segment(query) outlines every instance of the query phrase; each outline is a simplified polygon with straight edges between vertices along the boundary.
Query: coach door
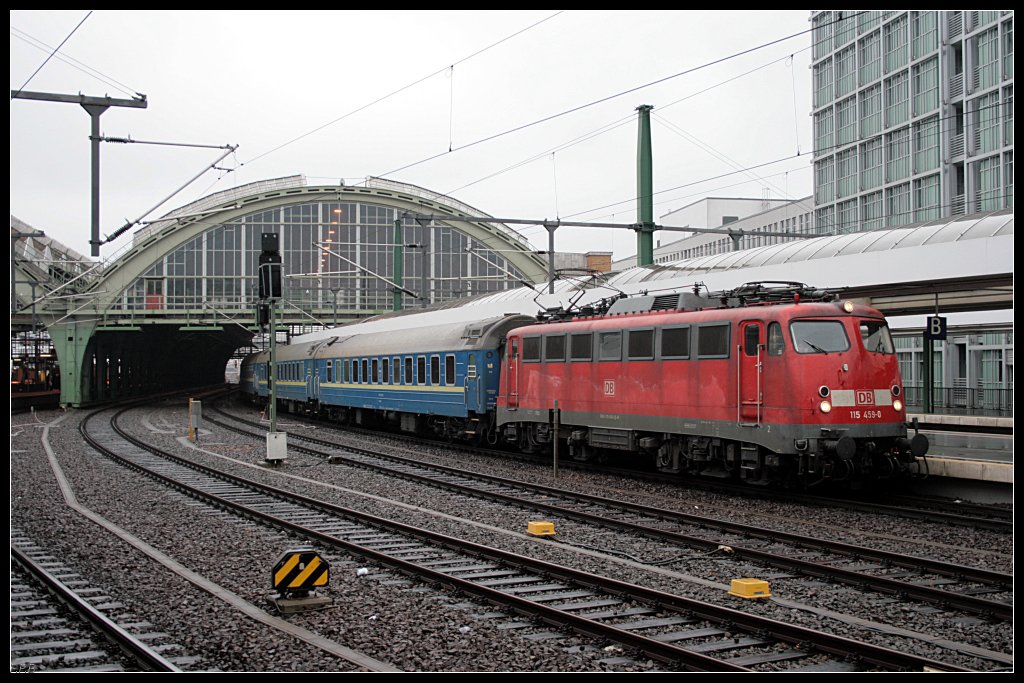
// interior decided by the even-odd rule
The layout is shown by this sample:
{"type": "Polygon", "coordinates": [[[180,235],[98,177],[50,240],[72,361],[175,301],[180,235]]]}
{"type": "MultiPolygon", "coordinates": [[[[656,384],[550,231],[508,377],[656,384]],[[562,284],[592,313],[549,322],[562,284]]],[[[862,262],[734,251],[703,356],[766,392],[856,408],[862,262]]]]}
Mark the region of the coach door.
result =
{"type": "Polygon", "coordinates": [[[518,384],[518,368],[520,341],[520,338],[511,338],[506,355],[507,368],[506,369],[506,396],[508,408],[517,408],[519,403],[518,384]]]}
{"type": "Polygon", "coordinates": [[[745,321],[740,324],[740,342],[737,346],[737,422],[744,426],[755,426],[760,424],[763,401],[762,378],[762,363],[764,351],[764,327],[762,321],[745,321]]]}

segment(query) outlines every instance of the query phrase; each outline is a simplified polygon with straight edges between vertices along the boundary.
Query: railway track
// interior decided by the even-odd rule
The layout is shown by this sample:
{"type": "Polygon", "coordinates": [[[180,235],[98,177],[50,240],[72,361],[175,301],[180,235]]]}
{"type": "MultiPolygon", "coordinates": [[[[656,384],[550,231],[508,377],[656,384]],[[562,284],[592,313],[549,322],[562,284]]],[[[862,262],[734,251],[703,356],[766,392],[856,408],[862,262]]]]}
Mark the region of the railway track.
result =
{"type": "MultiPolygon", "coordinates": [[[[1004,621],[1012,618],[1012,575],[855,545],[757,527],[685,513],[475,473],[388,454],[338,445],[300,433],[291,433],[292,449],[325,459],[475,496],[611,529],[615,529],[671,544],[666,555],[677,554],[680,546],[705,551],[725,551],[739,559],[808,576],[827,579],[1004,621]],[[294,440],[315,444],[318,448],[299,447],[294,440]]],[[[208,416],[209,422],[252,437],[258,435],[208,416]]],[[[220,415],[256,428],[260,425],[219,411],[220,415]]]]}
{"type": "Polygon", "coordinates": [[[150,632],[151,624],[134,620],[117,601],[86,581],[12,529],[11,567],[11,672],[181,671],[163,654],[181,651],[179,646],[165,642],[166,634],[150,632]],[[127,630],[130,625],[135,635],[127,630]]]}
{"type": "Polygon", "coordinates": [[[864,669],[903,670],[962,670],[957,667],[897,651],[630,584],[369,515],[215,470],[164,452],[118,431],[114,418],[107,425],[90,426],[91,419],[82,423],[82,431],[91,445],[112,458],[206,502],[314,540],[328,547],[361,556],[426,581],[454,588],[523,615],[636,649],[655,659],[690,670],[722,670],[743,671],[788,662],[793,669],[827,666],[864,669]]]}

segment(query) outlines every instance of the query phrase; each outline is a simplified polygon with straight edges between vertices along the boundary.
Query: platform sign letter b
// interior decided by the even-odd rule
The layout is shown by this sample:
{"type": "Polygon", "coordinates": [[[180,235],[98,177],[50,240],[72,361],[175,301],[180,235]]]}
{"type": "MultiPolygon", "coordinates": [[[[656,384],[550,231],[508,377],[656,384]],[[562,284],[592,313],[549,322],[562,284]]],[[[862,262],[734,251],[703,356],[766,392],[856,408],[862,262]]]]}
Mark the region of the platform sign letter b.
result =
{"type": "Polygon", "coordinates": [[[946,326],[947,320],[945,317],[935,316],[929,316],[927,319],[927,327],[925,333],[926,338],[932,340],[946,340],[947,336],[947,330],[946,326]]]}

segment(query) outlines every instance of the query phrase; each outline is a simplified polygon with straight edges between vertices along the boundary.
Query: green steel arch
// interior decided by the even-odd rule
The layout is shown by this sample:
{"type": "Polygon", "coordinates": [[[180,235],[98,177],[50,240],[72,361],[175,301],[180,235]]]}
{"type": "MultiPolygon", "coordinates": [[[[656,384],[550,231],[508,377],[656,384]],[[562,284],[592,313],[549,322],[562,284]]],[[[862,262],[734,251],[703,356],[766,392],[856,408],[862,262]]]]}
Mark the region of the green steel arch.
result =
{"type": "MultiPolygon", "coordinates": [[[[237,263],[251,256],[253,236],[264,220],[286,226],[288,214],[304,215],[305,238],[334,222],[323,218],[328,206],[356,207],[357,219],[338,228],[356,227],[354,234],[376,235],[373,254],[382,276],[389,267],[395,240],[389,223],[400,218],[407,231],[432,245],[430,235],[445,236],[448,252],[432,247],[417,267],[432,274],[423,279],[437,301],[455,297],[459,292],[434,290],[435,269],[455,274],[447,279],[468,288],[487,279],[459,274],[467,269],[508,274],[490,276],[495,283],[477,285],[483,292],[515,286],[522,280],[539,283],[546,278],[545,264],[525,239],[504,225],[460,220],[465,217],[484,215],[478,210],[414,186],[372,179],[363,186],[307,186],[301,175],[244,186],[212,195],[176,210],[134,234],[132,242],[107,262],[68,299],[54,298],[49,304],[50,332],[62,366],[62,404],[80,405],[108,398],[194,384],[206,378],[214,381],[233,351],[247,342],[256,331],[253,316],[254,295],[244,273],[252,274],[251,264],[238,269],[237,263]],[[218,253],[233,258],[238,273],[214,273],[207,242],[238,226],[248,231],[245,251],[220,243],[218,253]],[[226,305],[221,303],[232,296],[219,289],[220,299],[207,296],[212,280],[239,280],[239,296],[226,305]],[[186,297],[175,297],[165,288],[192,280],[203,283],[186,297]],[[202,260],[178,271],[168,272],[188,258],[202,260]],[[486,260],[487,268],[460,265],[475,258],[486,260]],[[415,220],[422,214],[436,217],[426,228],[415,220]],[[372,225],[359,222],[369,213],[378,219],[372,225]]],[[[347,306],[338,318],[339,289],[331,289],[335,323],[391,310],[391,286],[386,307],[378,294],[385,285],[370,275],[350,276],[372,284],[378,298],[347,306]]],[[[296,325],[312,320],[319,324],[328,312],[321,297],[312,303],[292,303],[282,312],[283,322],[296,325]]],[[[297,273],[299,288],[324,280],[322,273],[297,273]]],[[[421,282],[419,275],[410,285],[415,289],[421,282]]]]}

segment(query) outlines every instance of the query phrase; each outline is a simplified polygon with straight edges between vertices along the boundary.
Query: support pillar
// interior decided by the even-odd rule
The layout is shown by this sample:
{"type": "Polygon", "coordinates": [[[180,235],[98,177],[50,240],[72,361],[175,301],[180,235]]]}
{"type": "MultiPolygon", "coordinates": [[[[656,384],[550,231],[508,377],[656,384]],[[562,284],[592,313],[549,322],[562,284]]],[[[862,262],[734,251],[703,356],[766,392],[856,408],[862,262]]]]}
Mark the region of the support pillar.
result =
{"type": "Polygon", "coordinates": [[[637,167],[637,266],[653,265],[654,237],[653,197],[653,164],[651,138],[650,113],[653,105],[642,105],[636,109],[639,113],[638,122],[637,167]]]}
{"type": "Polygon", "coordinates": [[[48,330],[60,365],[61,377],[61,389],[60,404],[67,406],[80,406],[86,401],[85,391],[88,385],[88,374],[86,366],[87,351],[98,323],[94,322],[67,322],[51,326],[48,330]]]}

